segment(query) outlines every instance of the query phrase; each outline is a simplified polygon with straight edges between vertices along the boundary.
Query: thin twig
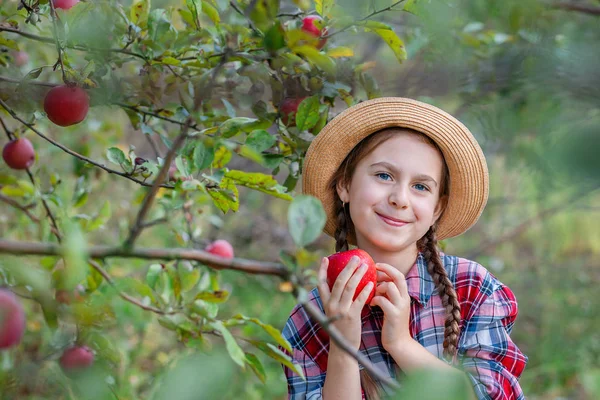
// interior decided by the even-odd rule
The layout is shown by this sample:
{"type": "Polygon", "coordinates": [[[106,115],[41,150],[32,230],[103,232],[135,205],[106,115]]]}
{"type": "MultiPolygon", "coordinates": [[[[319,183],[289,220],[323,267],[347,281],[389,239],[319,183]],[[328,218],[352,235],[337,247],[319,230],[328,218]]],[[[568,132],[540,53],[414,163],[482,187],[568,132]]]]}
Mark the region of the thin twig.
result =
{"type": "MultiPolygon", "coordinates": [[[[134,248],[126,251],[122,246],[89,246],[85,252],[92,258],[132,258],[156,260],[179,260],[198,261],[216,270],[234,270],[251,274],[273,275],[289,281],[290,273],[285,266],[278,263],[257,261],[238,258],[226,259],[202,250],[183,248],[134,248]]],[[[62,255],[62,249],[59,245],[52,243],[28,242],[0,239],[0,253],[20,255],[62,255]]]]}
{"type": "Polygon", "coordinates": [[[1,193],[0,194],[0,200],[12,206],[13,207],[18,209],[25,213],[32,221],[36,223],[40,223],[40,222],[39,218],[30,213],[27,206],[23,206],[16,201],[8,197],[1,193]]]}
{"type": "MultiPolygon", "coordinates": [[[[175,124],[179,125],[183,127],[185,125],[185,121],[179,121],[166,117],[160,115],[154,112],[143,110],[137,107],[129,105],[123,103],[115,102],[113,104],[123,108],[129,109],[133,111],[159,119],[175,124]]],[[[196,124],[190,124],[190,128],[195,130],[199,130],[202,128],[196,124]]]]}
{"type": "MultiPolygon", "coordinates": [[[[129,51],[124,49],[116,48],[104,48],[90,47],[81,45],[77,45],[66,43],[64,47],[80,51],[93,52],[106,52],[119,53],[136,57],[146,61],[146,57],[140,54],[129,51]]],[[[45,43],[54,44],[54,40],[51,38],[44,37],[29,33],[25,32],[9,27],[4,26],[0,26],[0,31],[4,31],[14,33],[30,39],[45,43]]]]}
{"type": "Polygon", "coordinates": [[[144,304],[140,301],[133,297],[117,289],[113,280],[106,270],[103,269],[96,261],[89,259],[88,262],[106,281],[109,284],[116,289],[120,297],[129,302],[145,310],[154,312],[154,313],[166,315],[179,313],[179,311],[175,310],[171,311],[166,311],[150,306],[144,304]]]}
{"type": "MultiPolygon", "coordinates": [[[[378,14],[388,11],[392,10],[393,8],[394,7],[403,2],[407,0],[400,0],[387,7],[380,10],[374,11],[368,15],[356,21],[358,22],[362,22],[367,20],[378,14]]],[[[343,32],[358,24],[355,22],[339,30],[326,35],[321,36],[324,38],[329,38],[333,36],[343,32]]]]}
{"type": "Polygon", "coordinates": [[[59,39],[58,34],[58,24],[57,20],[58,18],[56,14],[54,2],[49,0],[51,20],[52,18],[53,29],[54,41],[56,46],[58,57],[58,62],[61,67],[62,79],[64,83],[67,83],[66,75],[63,61],[62,56],[62,50],[59,39]]]}
{"type": "MultiPolygon", "coordinates": [[[[244,17],[247,21],[250,28],[256,33],[260,36],[262,36],[262,32],[258,29],[256,27],[251,19],[240,9],[236,3],[232,0],[230,3],[231,7],[238,13],[244,17]]],[[[247,7],[250,9],[253,6],[251,5],[247,7]]]]}
{"type": "Polygon", "coordinates": [[[589,4],[584,4],[572,2],[557,2],[551,4],[551,8],[560,9],[568,11],[573,11],[596,16],[600,15],[600,7],[589,4]]]}
{"type": "Polygon", "coordinates": [[[144,220],[152,205],[155,197],[161,186],[162,182],[166,180],[172,161],[175,159],[177,150],[182,146],[187,136],[187,132],[191,121],[191,117],[189,117],[186,124],[181,131],[181,132],[175,140],[172,145],[164,160],[164,162],[151,188],[145,197],[136,218],[135,225],[131,228],[129,236],[125,242],[123,247],[128,248],[132,247],[135,241],[144,228],[144,220]]]}
{"type": "MultiPolygon", "coordinates": [[[[16,113],[0,98],[0,105],[11,114],[11,116],[20,122],[45,140],[69,154],[98,167],[112,174],[115,174],[121,176],[137,183],[143,186],[152,187],[153,183],[147,183],[136,178],[126,173],[115,170],[108,167],[78,153],[53,140],[46,136],[30,124],[16,115],[16,113]]],[[[167,184],[162,184],[159,186],[170,189],[175,187],[167,184]]]]}

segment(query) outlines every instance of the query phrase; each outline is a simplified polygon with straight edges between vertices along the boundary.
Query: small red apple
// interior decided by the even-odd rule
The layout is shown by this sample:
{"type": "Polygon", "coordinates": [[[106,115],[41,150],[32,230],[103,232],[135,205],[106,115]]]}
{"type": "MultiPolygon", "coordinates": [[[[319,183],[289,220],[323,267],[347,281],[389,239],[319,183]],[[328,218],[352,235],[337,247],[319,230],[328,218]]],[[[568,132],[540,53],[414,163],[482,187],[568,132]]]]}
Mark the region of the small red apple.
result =
{"type": "Polygon", "coordinates": [[[10,291],[6,289],[0,289],[0,349],[7,349],[20,343],[25,330],[25,316],[23,308],[15,295],[10,291]]]}
{"type": "Polygon", "coordinates": [[[52,0],[55,8],[67,10],[71,8],[80,1],[78,0],[52,0]]]}
{"type": "Polygon", "coordinates": [[[206,247],[204,250],[212,254],[220,256],[227,259],[230,259],[234,257],[234,250],[232,246],[229,242],[225,240],[220,239],[215,241],[206,247]]]}
{"type": "Polygon", "coordinates": [[[60,358],[59,363],[64,372],[72,372],[86,368],[93,364],[94,360],[94,354],[90,348],[86,346],[79,346],[75,345],[65,350],[60,358]]]}
{"type": "Polygon", "coordinates": [[[11,141],[4,146],[2,154],[3,159],[10,168],[20,170],[29,168],[35,162],[35,151],[30,141],[25,138],[20,138],[11,141]]]}
{"type": "Polygon", "coordinates": [[[283,100],[280,107],[281,119],[285,126],[296,126],[296,115],[298,108],[300,104],[306,97],[302,97],[298,98],[287,98],[283,100]]]}
{"type": "Polygon", "coordinates": [[[369,304],[376,292],[377,274],[375,263],[368,253],[360,249],[355,249],[336,253],[328,257],[329,261],[327,272],[328,285],[331,290],[335,281],[340,273],[350,261],[353,256],[357,256],[360,260],[360,264],[365,263],[368,269],[363,276],[356,289],[353,299],[354,301],[356,299],[363,289],[369,282],[373,282],[373,288],[365,304],[369,304]]]}
{"type": "Polygon", "coordinates": [[[57,125],[65,127],[76,124],[84,120],[87,114],[89,107],[89,98],[87,93],[81,87],[72,87],[65,85],[52,88],[47,94],[44,101],[44,109],[49,119],[57,125]]]}
{"type": "MultiPolygon", "coordinates": [[[[317,15],[311,15],[304,18],[303,17],[301,30],[309,34],[318,38],[321,38],[322,36],[327,34],[327,28],[322,27],[323,21],[321,17],[317,15]]],[[[320,50],[326,43],[328,38],[322,38],[316,47],[320,50]]]]}

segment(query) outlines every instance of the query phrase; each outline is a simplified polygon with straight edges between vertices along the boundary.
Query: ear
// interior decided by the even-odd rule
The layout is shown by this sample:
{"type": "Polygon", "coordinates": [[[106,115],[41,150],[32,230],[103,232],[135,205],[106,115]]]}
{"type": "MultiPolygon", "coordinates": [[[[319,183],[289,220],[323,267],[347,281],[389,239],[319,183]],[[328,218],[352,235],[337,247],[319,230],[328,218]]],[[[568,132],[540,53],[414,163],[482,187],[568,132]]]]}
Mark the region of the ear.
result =
{"type": "Polygon", "coordinates": [[[434,223],[436,223],[446,208],[448,203],[448,195],[444,195],[439,199],[435,209],[434,212],[434,223]]]}
{"type": "Polygon", "coordinates": [[[349,201],[349,195],[348,188],[343,184],[339,181],[336,184],[336,190],[339,197],[343,202],[348,203],[349,201]]]}

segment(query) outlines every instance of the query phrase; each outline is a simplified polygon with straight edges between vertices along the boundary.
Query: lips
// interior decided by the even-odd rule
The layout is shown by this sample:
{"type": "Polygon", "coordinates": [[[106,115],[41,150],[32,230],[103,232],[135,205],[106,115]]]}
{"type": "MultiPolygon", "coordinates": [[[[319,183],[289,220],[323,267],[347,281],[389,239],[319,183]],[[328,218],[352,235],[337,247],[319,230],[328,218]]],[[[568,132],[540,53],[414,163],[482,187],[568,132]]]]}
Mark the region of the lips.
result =
{"type": "Polygon", "coordinates": [[[408,223],[409,222],[390,217],[377,213],[377,214],[383,221],[389,225],[394,226],[402,226],[408,223]]]}

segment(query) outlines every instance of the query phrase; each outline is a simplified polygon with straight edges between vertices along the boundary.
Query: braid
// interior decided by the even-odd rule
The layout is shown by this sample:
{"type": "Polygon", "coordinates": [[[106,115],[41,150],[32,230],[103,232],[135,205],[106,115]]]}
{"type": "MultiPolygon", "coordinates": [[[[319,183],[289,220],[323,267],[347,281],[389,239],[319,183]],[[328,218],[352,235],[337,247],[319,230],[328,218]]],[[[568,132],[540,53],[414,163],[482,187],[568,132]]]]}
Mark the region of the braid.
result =
{"type": "Polygon", "coordinates": [[[336,200],[336,208],[335,213],[337,216],[337,227],[335,232],[336,248],[336,252],[345,251],[349,249],[347,238],[349,229],[349,224],[348,217],[346,213],[345,204],[340,200],[338,203],[336,200]]]}
{"type": "Polygon", "coordinates": [[[459,326],[461,318],[460,307],[455,290],[442,264],[437,247],[436,229],[435,224],[419,242],[419,246],[426,260],[428,272],[433,278],[447,313],[445,324],[443,348],[444,348],[444,357],[451,359],[456,355],[458,343],[459,331],[459,326]]]}

